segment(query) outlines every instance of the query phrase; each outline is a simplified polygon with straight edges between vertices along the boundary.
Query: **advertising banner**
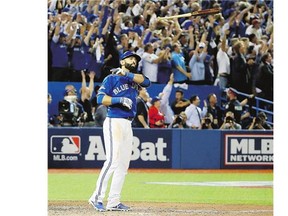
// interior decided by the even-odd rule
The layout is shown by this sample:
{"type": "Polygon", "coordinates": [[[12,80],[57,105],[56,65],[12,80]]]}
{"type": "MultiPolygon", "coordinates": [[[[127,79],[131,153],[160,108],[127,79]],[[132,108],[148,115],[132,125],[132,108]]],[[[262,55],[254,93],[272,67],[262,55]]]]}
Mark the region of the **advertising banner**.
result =
{"type": "MultiPolygon", "coordinates": [[[[217,169],[221,168],[242,169],[269,169],[273,168],[273,131],[237,131],[205,130],[157,129],[141,129],[133,128],[133,145],[130,164],[130,168],[162,168],[185,169],[217,169]]],[[[105,154],[105,149],[102,128],[48,128],[48,168],[101,168],[106,159],[105,154]]]]}
{"type": "MultiPolygon", "coordinates": [[[[101,168],[106,158],[105,155],[105,148],[102,130],[101,128],[80,128],[82,129],[76,128],[48,128],[48,168],[101,168]]],[[[157,129],[149,131],[149,136],[141,130],[134,129],[133,132],[134,135],[133,140],[133,146],[130,165],[131,168],[171,168],[172,164],[171,148],[171,130],[162,130],[161,133],[157,129]]]]}
{"type": "Polygon", "coordinates": [[[254,131],[253,133],[231,133],[227,132],[223,133],[224,145],[224,167],[232,167],[234,168],[239,167],[264,166],[273,167],[273,134],[268,132],[264,133],[258,133],[254,131]]]}

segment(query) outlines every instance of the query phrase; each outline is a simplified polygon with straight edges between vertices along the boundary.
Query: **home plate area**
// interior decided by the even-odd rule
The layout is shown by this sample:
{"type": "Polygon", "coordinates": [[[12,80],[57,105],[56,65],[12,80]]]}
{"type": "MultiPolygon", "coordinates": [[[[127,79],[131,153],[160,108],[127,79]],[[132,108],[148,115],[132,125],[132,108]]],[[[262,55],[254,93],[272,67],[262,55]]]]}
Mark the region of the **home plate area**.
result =
{"type": "Polygon", "coordinates": [[[49,201],[48,210],[48,216],[80,216],[78,215],[86,216],[104,215],[115,216],[130,215],[157,216],[186,216],[190,215],[197,216],[273,216],[273,209],[271,206],[255,205],[241,205],[207,204],[185,203],[171,203],[149,202],[124,202],[131,207],[131,211],[127,212],[96,212],[87,202],[81,201],[49,201]]]}

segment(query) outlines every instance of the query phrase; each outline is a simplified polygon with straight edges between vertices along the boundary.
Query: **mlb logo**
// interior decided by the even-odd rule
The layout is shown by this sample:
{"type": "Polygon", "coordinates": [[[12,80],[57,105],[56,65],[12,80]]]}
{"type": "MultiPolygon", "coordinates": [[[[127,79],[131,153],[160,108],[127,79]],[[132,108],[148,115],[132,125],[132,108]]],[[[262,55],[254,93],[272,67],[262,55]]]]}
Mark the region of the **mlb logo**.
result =
{"type": "Polygon", "coordinates": [[[55,136],[51,136],[50,143],[50,150],[52,154],[79,154],[81,150],[81,144],[80,137],[78,136],[63,136],[57,135],[55,136]]]}

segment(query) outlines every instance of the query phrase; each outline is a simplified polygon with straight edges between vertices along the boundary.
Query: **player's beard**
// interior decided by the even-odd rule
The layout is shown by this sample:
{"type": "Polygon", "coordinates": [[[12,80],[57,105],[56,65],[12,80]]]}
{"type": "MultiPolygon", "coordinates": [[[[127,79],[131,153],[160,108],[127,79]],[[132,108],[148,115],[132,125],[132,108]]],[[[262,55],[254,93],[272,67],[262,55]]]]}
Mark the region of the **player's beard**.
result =
{"type": "Polygon", "coordinates": [[[137,71],[137,65],[135,65],[135,66],[126,62],[125,63],[125,68],[127,69],[131,72],[136,73],[137,71]]]}

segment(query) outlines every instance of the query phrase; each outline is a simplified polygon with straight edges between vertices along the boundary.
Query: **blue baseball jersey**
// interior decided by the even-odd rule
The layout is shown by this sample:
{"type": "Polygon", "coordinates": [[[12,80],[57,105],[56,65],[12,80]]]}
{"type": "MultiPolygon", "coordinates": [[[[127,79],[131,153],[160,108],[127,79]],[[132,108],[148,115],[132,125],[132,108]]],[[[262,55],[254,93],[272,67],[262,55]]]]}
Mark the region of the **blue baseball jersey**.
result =
{"type": "Polygon", "coordinates": [[[52,54],[52,67],[59,67],[61,68],[68,67],[68,57],[67,48],[67,44],[64,44],[56,43],[52,40],[50,45],[52,54]]]}
{"type": "Polygon", "coordinates": [[[139,89],[139,85],[138,84],[134,82],[129,80],[129,78],[122,76],[111,74],[106,77],[103,81],[101,86],[98,91],[98,95],[104,94],[113,97],[126,97],[132,100],[133,104],[132,103],[132,107],[130,110],[121,104],[114,104],[109,106],[107,112],[107,116],[111,118],[120,118],[135,117],[136,113],[136,105],[137,105],[136,101],[138,94],[139,89]]]}
{"type": "Polygon", "coordinates": [[[72,54],[71,65],[74,70],[81,70],[86,69],[88,68],[87,55],[89,48],[85,43],[81,43],[83,44],[80,46],[74,46],[72,49],[72,54]]]}

